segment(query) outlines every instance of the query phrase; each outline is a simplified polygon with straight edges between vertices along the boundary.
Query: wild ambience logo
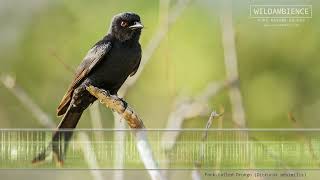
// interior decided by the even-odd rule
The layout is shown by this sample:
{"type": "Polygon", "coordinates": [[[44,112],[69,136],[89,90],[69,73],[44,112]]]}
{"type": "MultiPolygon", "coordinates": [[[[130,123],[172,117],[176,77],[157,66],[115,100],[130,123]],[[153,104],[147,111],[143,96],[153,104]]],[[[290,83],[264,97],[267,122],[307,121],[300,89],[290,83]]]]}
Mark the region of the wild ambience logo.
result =
{"type": "Polygon", "coordinates": [[[312,18],[313,8],[312,10],[312,5],[250,5],[250,18],[254,19],[258,22],[260,22],[264,24],[264,26],[298,26],[302,23],[306,22],[307,20],[312,18]]]}

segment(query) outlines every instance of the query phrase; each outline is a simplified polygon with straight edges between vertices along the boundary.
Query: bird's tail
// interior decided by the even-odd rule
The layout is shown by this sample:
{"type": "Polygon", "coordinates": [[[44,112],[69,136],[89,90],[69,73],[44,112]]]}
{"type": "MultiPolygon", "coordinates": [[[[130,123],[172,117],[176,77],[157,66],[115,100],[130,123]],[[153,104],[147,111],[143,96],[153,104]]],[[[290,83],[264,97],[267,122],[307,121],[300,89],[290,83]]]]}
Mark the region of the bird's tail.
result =
{"type": "Polygon", "coordinates": [[[52,150],[54,160],[60,165],[64,164],[63,163],[64,157],[66,153],[68,144],[72,136],[73,132],[72,130],[75,128],[81,116],[83,111],[78,109],[76,109],[71,106],[70,106],[67,111],[65,115],[61,121],[58,127],[58,130],[54,132],[52,139],[52,140],[46,149],[40,153],[33,159],[32,163],[34,164],[39,163],[45,160],[52,150]]]}

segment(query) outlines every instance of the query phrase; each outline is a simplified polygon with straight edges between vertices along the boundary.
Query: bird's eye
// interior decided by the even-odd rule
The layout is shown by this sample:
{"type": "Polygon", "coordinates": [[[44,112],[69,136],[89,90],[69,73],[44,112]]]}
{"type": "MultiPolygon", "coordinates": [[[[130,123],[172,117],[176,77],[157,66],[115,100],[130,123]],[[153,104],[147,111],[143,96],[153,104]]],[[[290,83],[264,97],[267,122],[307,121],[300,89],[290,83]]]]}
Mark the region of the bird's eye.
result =
{"type": "Polygon", "coordinates": [[[121,21],[121,24],[119,24],[123,27],[126,27],[128,24],[129,23],[125,21],[121,21]]]}

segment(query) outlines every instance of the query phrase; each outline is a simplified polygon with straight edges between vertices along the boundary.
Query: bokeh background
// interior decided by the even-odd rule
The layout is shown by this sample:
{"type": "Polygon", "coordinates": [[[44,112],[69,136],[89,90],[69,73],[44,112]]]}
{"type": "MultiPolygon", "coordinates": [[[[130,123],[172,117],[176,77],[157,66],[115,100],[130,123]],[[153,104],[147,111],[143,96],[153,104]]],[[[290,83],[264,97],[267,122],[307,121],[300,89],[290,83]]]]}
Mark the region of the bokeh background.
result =
{"type": "MultiPolygon", "coordinates": [[[[132,11],[140,14],[142,21],[145,26],[140,41],[143,48],[147,46],[164,19],[168,18],[166,11],[170,12],[178,1],[174,0],[169,1],[169,10],[162,6],[158,0],[121,0],[117,1],[105,0],[86,1],[82,0],[0,0],[0,73],[14,76],[18,85],[58,124],[59,120],[55,115],[56,108],[73,76],[72,70],[67,68],[75,69],[91,46],[108,31],[111,18],[119,12],[132,11]]],[[[293,124],[288,118],[288,113],[292,112],[303,128],[320,128],[319,120],[320,96],[320,60],[319,52],[320,16],[318,12],[320,6],[318,1],[292,1],[296,3],[313,4],[313,18],[305,21],[298,26],[280,27],[266,27],[261,23],[249,18],[249,3],[258,3],[262,1],[236,1],[232,2],[233,22],[240,81],[240,87],[248,128],[294,128],[293,124]]],[[[177,96],[193,97],[203,90],[210,82],[222,82],[226,80],[226,75],[220,17],[221,1],[201,0],[191,0],[173,24],[167,27],[168,32],[154,52],[138,80],[128,92],[125,98],[139,114],[148,128],[165,128],[169,114],[172,110],[177,96]]],[[[44,128],[37,120],[11,92],[1,84],[0,89],[0,128],[44,128]]],[[[39,178],[54,179],[92,179],[90,173],[85,171],[70,172],[66,171],[41,172],[19,171],[0,171],[1,176],[5,179],[39,178]]],[[[222,105],[225,110],[223,128],[233,128],[232,111],[227,89],[209,100],[211,109],[217,109],[222,105]]],[[[203,128],[209,117],[200,117],[186,120],[183,125],[184,128],[203,128]]],[[[103,128],[114,128],[113,112],[100,106],[103,119],[103,128]]],[[[126,179],[138,178],[148,179],[148,174],[144,171],[126,171],[125,175],[126,179]]],[[[87,111],[79,123],[78,128],[91,128],[92,124],[87,111]]],[[[191,179],[190,174],[183,171],[172,172],[172,177],[191,179]]],[[[105,171],[106,177],[111,175],[113,171],[105,171]]],[[[280,1],[286,4],[291,1],[280,1]]],[[[217,126],[215,121],[212,128],[217,126]]]]}

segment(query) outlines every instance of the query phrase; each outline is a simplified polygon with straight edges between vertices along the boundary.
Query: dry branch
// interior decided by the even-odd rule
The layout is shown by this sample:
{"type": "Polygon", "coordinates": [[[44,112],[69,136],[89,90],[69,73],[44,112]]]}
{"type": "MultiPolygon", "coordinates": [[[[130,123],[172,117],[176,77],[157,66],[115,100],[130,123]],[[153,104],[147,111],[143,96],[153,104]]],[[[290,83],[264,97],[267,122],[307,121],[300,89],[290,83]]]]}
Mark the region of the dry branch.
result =
{"type": "MultiPolygon", "coordinates": [[[[231,80],[239,80],[238,62],[236,49],[235,34],[233,25],[232,0],[226,0],[222,2],[220,21],[221,23],[222,41],[224,53],[224,59],[227,79],[231,80]]],[[[232,108],[232,119],[237,128],[246,128],[246,120],[242,97],[239,84],[238,82],[237,84],[229,89],[229,93],[230,101],[232,108]]],[[[254,169],[255,160],[251,155],[250,158],[250,168],[254,169]]],[[[244,135],[244,140],[249,141],[249,136],[246,131],[244,135]]],[[[251,177],[248,179],[263,179],[263,177],[259,178],[255,177],[251,177]]]]}
{"type": "Polygon", "coordinates": [[[158,167],[158,165],[155,160],[149,143],[147,137],[146,131],[144,129],[145,127],[142,121],[135,111],[122,99],[117,96],[111,94],[107,91],[97,88],[93,86],[90,86],[86,89],[94,96],[104,105],[112,110],[116,112],[124,119],[125,119],[128,125],[132,128],[137,130],[132,132],[136,138],[137,148],[140,154],[140,156],[144,164],[150,175],[154,180],[163,179],[158,167]]]}
{"type": "MultiPolygon", "coordinates": [[[[181,129],[184,121],[191,118],[200,116],[204,116],[210,113],[208,102],[209,104],[209,99],[215,96],[224,89],[234,85],[237,82],[234,80],[221,83],[212,82],[208,84],[206,88],[198,95],[193,98],[187,97],[181,98],[177,98],[175,107],[169,115],[166,127],[168,129],[181,129]]],[[[161,138],[161,144],[162,148],[165,152],[169,152],[173,148],[180,133],[179,131],[169,131],[171,132],[164,131],[161,138]]],[[[164,168],[168,168],[170,162],[168,156],[164,161],[164,168]]],[[[198,172],[194,172],[193,177],[199,177],[197,173],[198,172]]],[[[166,171],[163,172],[167,176],[166,171]]]]}
{"type": "MultiPolygon", "coordinates": [[[[216,152],[217,162],[215,168],[216,169],[215,172],[219,172],[219,170],[221,167],[222,157],[223,153],[221,149],[219,148],[216,152]]],[[[217,120],[218,128],[218,129],[222,129],[223,127],[223,120],[224,116],[219,116],[217,120]]],[[[225,110],[223,106],[221,106],[220,109],[220,114],[224,114],[225,110]]],[[[219,131],[218,133],[218,137],[221,137],[223,133],[221,132],[223,131],[219,131]]]]}
{"type": "Polygon", "coordinates": [[[117,129],[114,133],[114,142],[117,142],[114,147],[113,149],[115,153],[114,169],[120,169],[118,170],[113,172],[113,179],[116,180],[123,180],[124,178],[124,171],[122,170],[124,167],[125,152],[123,147],[125,146],[125,139],[126,133],[120,129],[125,129],[125,121],[122,121],[122,117],[118,114],[119,113],[113,112],[114,120],[114,128],[117,129]]]}
{"type": "Polygon", "coordinates": [[[200,154],[199,158],[195,163],[195,169],[192,170],[191,175],[193,180],[201,180],[201,175],[200,170],[202,165],[201,161],[202,162],[205,157],[204,151],[205,147],[205,142],[207,141],[208,137],[208,131],[212,124],[213,120],[217,118],[222,116],[224,112],[222,112],[218,114],[217,112],[213,111],[210,116],[207,122],[206,126],[206,130],[203,134],[202,138],[202,142],[199,155],[200,154]]]}
{"type": "Polygon", "coordinates": [[[33,100],[23,89],[16,84],[16,81],[14,77],[9,75],[1,75],[0,78],[0,80],[5,87],[15,96],[26,109],[30,111],[33,116],[38,120],[40,124],[46,127],[53,128],[55,127],[55,124],[49,116],[45,113],[42,110],[33,100]]]}
{"type": "MultiPolygon", "coordinates": [[[[90,115],[92,124],[92,128],[95,129],[101,129],[103,128],[101,115],[99,107],[99,103],[98,102],[94,102],[89,108],[90,115]]],[[[94,132],[96,142],[97,141],[103,141],[103,132],[101,131],[96,131],[98,132],[94,132]]]]}
{"type": "MultiPolygon", "coordinates": [[[[164,6],[168,6],[163,9],[169,14],[164,15],[166,20],[160,21],[157,30],[150,40],[147,45],[143,50],[143,54],[140,67],[135,75],[131,78],[129,78],[121,88],[118,93],[122,97],[124,97],[128,89],[134,85],[141,75],[144,68],[146,64],[150,61],[152,56],[162,41],[166,36],[172,24],[174,24],[180,16],[191,0],[178,0],[176,4],[169,12],[166,8],[169,8],[170,0],[166,0],[166,2],[158,2],[161,4],[168,4],[164,6]]],[[[115,146],[116,158],[120,161],[115,161],[115,167],[121,169],[123,166],[123,158],[124,154],[122,148],[123,142],[119,143],[115,146]]],[[[116,129],[125,129],[125,124],[121,122],[121,117],[116,113],[114,113],[114,120],[116,129]]],[[[120,131],[115,132],[114,141],[121,142],[125,137],[125,133],[120,131]]],[[[114,174],[114,179],[121,180],[123,179],[123,172],[119,171],[114,174]]],[[[162,9],[160,9],[159,9],[159,13],[163,13],[162,9]]],[[[160,6],[158,7],[160,8],[164,7],[160,6]]]]}
{"type": "Polygon", "coordinates": [[[122,116],[127,122],[130,127],[134,129],[140,129],[144,128],[143,122],[133,110],[132,108],[128,106],[126,102],[117,96],[113,95],[112,96],[109,92],[102,89],[97,88],[93,86],[90,86],[86,88],[90,93],[98,99],[102,104],[116,112],[122,116]]]}
{"type": "MultiPolygon", "coordinates": [[[[206,88],[198,95],[194,99],[187,98],[183,98],[177,99],[177,104],[173,111],[169,115],[168,121],[166,127],[168,129],[181,129],[183,122],[188,119],[200,116],[204,116],[210,113],[208,104],[210,99],[226,88],[233,86],[237,82],[234,80],[230,80],[232,81],[227,81],[223,83],[217,83],[213,82],[208,84],[206,88]]],[[[171,149],[175,144],[176,140],[179,135],[179,130],[174,132],[164,132],[161,139],[162,143],[162,148],[167,151],[171,149]]]]}
{"type": "Polygon", "coordinates": [[[205,127],[206,130],[203,135],[202,140],[202,141],[206,141],[208,137],[208,131],[210,128],[213,122],[213,120],[222,116],[223,116],[224,113],[224,109],[222,109],[223,111],[221,111],[218,115],[218,113],[214,111],[212,112],[206,125],[206,129],[205,127]]]}
{"type": "Polygon", "coordinates": [[[93,150],[92,147],[92,145],[88,136],[87,133],[81,132],[79,132],[78,137],[79,140],[87,143],[81,143],[81,147],[83,151],[84,157],[89,166],[91,170],[91,173],[94,179],[95,180],[102,180],[104,179],[100,171],[97,171],[97,169],[99,169],[98,161],[97,163],[96,158],[97,160],[96,155],[93,150]]]}
{"type": "MultiPolygon", "coordinates": [[[[239,80],[238,63],[236,49],[235,38],[235,34],[233,26],[232,9],[232,0],[226,0],[222,2],[221,15],[222,41],[224,52],[224,59],[226,71],[226,75],[228,80],[239,80]]],[[[236,85],[229,89],[229,95],[233,113],[232,114],[232,118],[234,122],[238,128],[245,128],[246,126],[245,113],[242,100],[239,84],[237,83],[236,85]]]]}
{"type": "MultiPolygon", "coordinates": [[[[21,103],[23,105],[29,110],[40,124],[45,127],[50,128],[55,128],[55,124],[52,120],[47,113],[44,112],[22,88],[18,86],[15,80],[16,79],[9,75],[1,75],[0,77],[0,81],[21,103]]],[[[86,158],[86,161],[91,170],[90,171],[91,175],[92,175],[94,180],[102,180],[103,178],[101,171],[96,171],[92,169],[99,169],[99,167],[96,162],[95,158],[86,158]]],[[[91,155],[95,155],[94,152],[88,152],[88,148],[92,149],[91,148],[89,144],[88,146],[82,146],[82,149],[85,157],[87,153],[94,153],[91,155]]],[[[86,138],[87,141],[87,134],[83,133],[81,133],[79,137],[81,139],[86,138]]]]}

